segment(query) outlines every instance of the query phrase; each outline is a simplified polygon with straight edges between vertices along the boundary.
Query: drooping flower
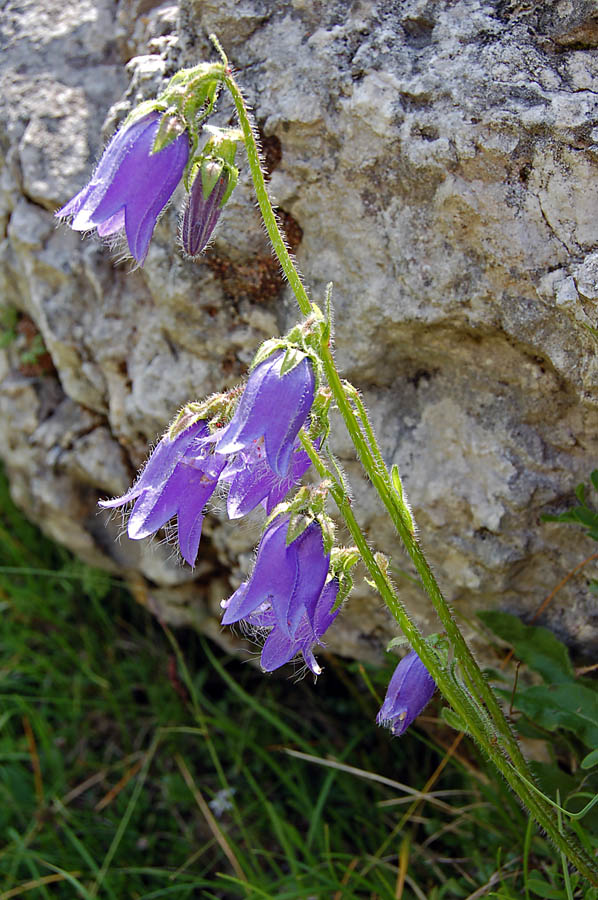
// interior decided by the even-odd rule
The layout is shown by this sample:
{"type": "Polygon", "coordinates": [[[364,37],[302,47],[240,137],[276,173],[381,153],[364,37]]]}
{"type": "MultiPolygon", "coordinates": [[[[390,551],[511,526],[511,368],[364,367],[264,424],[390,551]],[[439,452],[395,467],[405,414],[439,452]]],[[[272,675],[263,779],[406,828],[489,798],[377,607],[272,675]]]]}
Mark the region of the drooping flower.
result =
{"type": "Polygon", "coordinates": [[[415,651],[410,651],[398,664],[389,684],[384,701],[376,719],[377,724],[386,726],[391,730],[392,734],[397,736],[402,734],[423,710],[433,696],[436,686],[433,679],[415,651]]]}
{"type": "Polygon", "coordinates": [[[60,218],[71,218],[70,226],[76,231],[85,231],[96,229],[99,236],[103,237],[124,231],[131,254],[140,265],[144,262],[151,237],[159,215],[167,204],[180,180],[189,156],[189,141],[185,132],[157,153],[151,152],[160,125],[161,113],[153,111],[116,132],[106,148],[88,184],[55,214],[60,218]]]}
{"type": "Polygon", "coordinates": [[[230,519],[239,518],[247,514],[263,501],[267,516],[280,503],[291,489],[298,484],[310,465],[310,460],[306,452],[301,449],[297,441],[295,442],[287,476],[282,477],[274,473],[267,462],[264,445],[264,438],[252,442],[247,449],[240,450],[227,464],[220,477],[220,481],[230,484],[227,501],[227,513],[230,519]]]}
{"type": "Polygon", "coordinates": [[[340,586],[335,578],[325,584],[316,603],[312,625],[306,613],[302,616],[293,639],[285,635],[276,620],[273,608],[266,604],[266,608],[257,611],[245,620],[248,625],[256,629],[271,629],[267,637],[261,653],[261,666],[264,671],[272,671],[287,663],[301,651],[307,667],[316,675],[321,674],[321,669],[314,656],[313,650],[316,645],[322,645],[321,639],[340,611],[340,607],[332,612],[340,586]]]}
{"type": "Polygon", "coordinates": [[[191,257],[195,257],[204,251],[209,242],[222,210],[222,202],[229,184],[229,175],[227,170],[223,169],[206,197],[204,184],[200,172],[193,182],[185,204],[182,220],[180,236],[184,251],[191,257]]]}
{"type": "Polygon", "coordinates": [[[310,626],[314,630],[317,604],[328,574],[330,558],[324,551],[322,532],[319,525],[313,521],[295,540],[286,545],[289,516],[278,516],[266,529],[259,545],[255,567],[249,581],[242,584],[226,603],[222,623],[228,625],[247,618],[266,603],[271,607],[275,621],[282,635],[293,642],[296,638],[302,620],[305,616],[310,626]]]}
{"type": "Polygon", "coordinates": [[[203,420],[189,426],[172,440],[166,433],[153,452],[145,468],[132,488],[119,498],[99,502],[103,508],[116,508],[135,501],[128,523],[127,530],[129,537],[136,540],[152,535],[176,515],[178,527],[178,541],[181,553],[188,564],[193,566],[197,557],[204,515],[204,507],[213,494],[227,459],[214,451],[214,444],[209,439],[209,429],[203,420]]]}
{"type": "Polygon", "coordinates": [[[309,413],[314,399],[315,379],[312,363],[306,355],[289,371],[281,376],[281,369],[285,356],[284,350],[270,355],[252,371],[232,419],[220,433],[216,443],[216,450],[221,453],[232,454],[250,448],[254,441],[264,436],[266,457],[271,470],[277,475],[283,477],[288,474],[294,442],[309,413]]]}

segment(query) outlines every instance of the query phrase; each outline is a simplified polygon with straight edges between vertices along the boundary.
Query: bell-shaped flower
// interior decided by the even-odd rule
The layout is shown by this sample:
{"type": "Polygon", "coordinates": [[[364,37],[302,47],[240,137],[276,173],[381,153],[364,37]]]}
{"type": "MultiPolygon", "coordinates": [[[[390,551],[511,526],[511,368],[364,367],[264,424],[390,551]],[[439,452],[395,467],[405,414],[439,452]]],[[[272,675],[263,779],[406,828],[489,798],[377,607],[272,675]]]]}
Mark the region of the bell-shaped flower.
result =
{"type": "Polygon", "coordinates": [[[304,612],[293,638],[288,637],[282,630],[276,620],[273,608],[266,604],[266,609],[260,609],[245,620],[248,626],[258,630],[270,629],[262,650],[260,663],[263,670],[270,672],[286,664],[298,654],[302,653],[305,663],[314,675],[319,675],[322,671],[314,656],[313,650],[316,645],[322,645],[323,636],[340,611],[340,607],[333,611],[339,587],[338,580],[332,579],[326,583],[316,603],[312,624],[304,612]]]}
{"type": "Polygon", "coordinates": [[[128,521],[127,531],[130,538],[137,540],[152,535],[176,515],[178,527],[178,541],[181,553],[188,564],[193,566],[197,557],[204,515],[204,507],[213,494],[226,461],[225,457],[215,453],[207,425],[203,420],[189,426],[172,439],[166,434],[155,448],[147,464],[132,488],[119,498],[99,502],[103,508],[116,508],[134,501],[134,506],[128,521]]]}
{"type": "Polygon", "coordinates": [[[310,465],[309,457],[296,441],[294,446],[288,473],[285,477],[278,476],[270,467],[265,455],[264,438],[252,442],[247,449],[239,451],[227,464],[219,480],[230,485],[227,500],[227,514],[231,520],[245,516],[259,504],[263,503],[267,516],[280,503],[292,488],[298,484],[310,465]]]}
{"type": "Polygon", "coordinates": [[[252,371],[232,419],[219,434],[215,447],[219,453],[232,454],[250,448],[254,441],[264,437],[266,458],[271,469],[277,476],[284,477],[288,474],[294,444],[300,429],[306,421],[313,403],[315,390],[315,378],[312,363],[306,355],[291,370],[281,375],[281,370],[285,356],[284,350],[270,355],[252,371]]]}
{"type": "Polygon", "coordinates": [[[313,521],[296,539],[287,545],[286,540],[289,521],[289,516],[278,516],[268,527],[262,537],[258,550],[256,563],[249,581],[242,584],[229,600],[224,603],[225,611],[221,623],[227,625],[247,618],[256,611],[262,608],[264,603],[269,604],[280,632],[289,640],[295,640],[302,620],[305,616],[311,628],[315,629],[315,615],[318,602],[328,574],[330,558],[324,551],[321,527],[313,521]]]}
{"type": "Polygon", "coordinates": [[[411,651],[399,662],[391,679],[384,701],[376,719],[377,724],[386,726],[391,730],[392,734],[397,736],[402,734],[423,710],[433,696],[436,686],[433,679],[415,651],[411,651]]]}
{"type": "Polygon", "coordinates": [[[76,231],[87,231],[97,229],[98,236],[105,237],[124,231],[131,254],[140,265],[144,262],[158,217],[170,199],[182,176],[189,154],[189,141],[186,133],[181,134],[157,153],[151,153],[161,120],[161,112],[153,111],[116,132],[108,144],[88,184],[55,214],[60,218],[71,218],[70,225],[76,231]]]}

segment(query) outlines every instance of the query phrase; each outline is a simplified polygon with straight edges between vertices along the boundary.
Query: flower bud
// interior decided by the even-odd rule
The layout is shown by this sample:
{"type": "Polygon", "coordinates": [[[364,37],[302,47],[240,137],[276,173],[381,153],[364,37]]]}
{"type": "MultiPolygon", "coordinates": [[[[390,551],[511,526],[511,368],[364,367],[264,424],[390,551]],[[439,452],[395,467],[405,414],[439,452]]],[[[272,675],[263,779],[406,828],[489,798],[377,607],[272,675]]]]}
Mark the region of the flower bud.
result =
{"type": "Polygon", "coordinates": [[[206,160],[194,180],[185,205],[181,227],[181,239],[184,251],[191,257],[195,257],[204,251],[209,242],[220,215],[226,193],[229,186],[229,171],[222,161],[214,160],[206,160]]]}
{"type": "Polygon", "coordinates": [[[423,663],[415,651],[410,651],[398,664],[390,682],[384,702],[377,716],[377,723],[388,727],[393,735],[397,736],[402,734],[423,710],[434,694],[436,685],[423,663]]]}

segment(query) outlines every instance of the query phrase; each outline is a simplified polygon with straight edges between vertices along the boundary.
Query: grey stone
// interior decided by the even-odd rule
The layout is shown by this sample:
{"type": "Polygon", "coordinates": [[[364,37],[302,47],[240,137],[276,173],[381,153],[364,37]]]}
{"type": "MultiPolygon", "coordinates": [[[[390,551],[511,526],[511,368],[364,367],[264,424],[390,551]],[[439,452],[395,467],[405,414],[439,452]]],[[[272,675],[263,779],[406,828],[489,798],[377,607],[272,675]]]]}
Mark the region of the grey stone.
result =
{"type": "MultiPolygon", "coordinates": [[[[260,342],[295,322],[297,307],[274,262],[257,216],[246,165],[208,253],[196,263],[181,257],[177,244],[179,196],[160,220],[143,270],[118,261],[94,236],[85,239],[54,223],[53,211],[85,184],[102,147],[134,103],[151,96],[177,68],[215,55],[206,35],[216,31],[238,72],[272,167],[270,185],[313,299],[321,300],[328,281],[335,282],[336,356],[343,373],[363,391],[388,462],[399,464],[419,527],[420,538],[451,604],[470,623],[477,609],[497,607],[530,615],[563,575],[595,548],[573,528],[540,522],[540,514],[564,509],[598,459],[598,365],[596,361],[598,277],[598,24],[594,3],[520,3],[515,0],[368,0],[356,5],[315,0],[227,0],[160,4],[151,0],[32,0],[3,11],[0,140],[0,246],[2,303],[31,318],[52,358],[37,367],[22,363],[32,336],[20,334],[0,359],[0,449],[16,500],[47,532],[92,562],[127,574],[139,599],[168,621],[193,624],[223,642],[232,640],[218,628],[219,601],[245,577],[259,530],[257,517],[239,527],[226,522],[220,499],[207,521],[196,571],[182,568],[169,545],[128,541],[118,517],[97,513],[97,499],[122,492],[179,405],[238,382],[260,342]]],[[[352,481],[356,511],[371,540],[391,555],[402,598],[428,631],[438,628],[423,595],[399,570],[411,571],[338,423],[334,445],[352,481]]],[[[329,637],[330,648],[364,659],[378,659],[396,627],[362,580],[329,637]]],[[[554,598],[543,620],[588,656],[598,646],[598,619],[582,573],[554,598]]],[[[215,120],[228,122],[233,107],[223,99],[215,120]]]]}

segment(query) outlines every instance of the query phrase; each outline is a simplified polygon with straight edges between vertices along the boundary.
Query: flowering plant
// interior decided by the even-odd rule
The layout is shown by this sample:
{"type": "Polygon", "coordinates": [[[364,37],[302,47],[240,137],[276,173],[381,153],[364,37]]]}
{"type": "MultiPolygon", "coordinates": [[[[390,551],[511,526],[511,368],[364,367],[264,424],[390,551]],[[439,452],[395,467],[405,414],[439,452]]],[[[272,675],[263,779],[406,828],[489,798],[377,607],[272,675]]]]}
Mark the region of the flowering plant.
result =
{"type": "Polygon", "coordinates": [[[598,885],[595,863],[554,814],[554,803],[539,790],[511,725],[470,651],[421,549],[397,467],[388,470],[358,390],[341,380],[333,357],[330,289],[325,299],[325,312],[310,300],[286,246],[267,192],[249,111],[219,43],[213,39],[222,61],[179,71],[160,96],[136,109],[108,146],[89,184],[58,213],[80,231],[95,227],[101,236],[124,230],[132,254],[140,264],[144,261],[156,219],[181,179],[187,191],[181,238],[184,251],[192,256],[206,248],[220,211],[234,188],[238,174],[234,161],[238,145],[244,146],[259,208],[275,253],[295,295],[302,319],[286,336],[268,341],[259,350],[245,387],[185,407],[162,438],[135,485],[121,497],[101,504],[110,509],[133,501],[128,532],[134,540],[156,532],[176,515],[182,557],[192,566],[197,555],[205,507],[218,485],[228,488],[227,512],[233,519],[262,504],[268,515],[252,573],[223,604],[223,624],[243,623],[244,629],[266,636],[260,662],[269,672],[301,653],[308,668],[317,676],[321,670],[312,652],[341,611],[353,585],[350,571],[359,560],[413,650],[398,664],[377,719],[397,735],[402,733],[429,701],[437,685],[448,705],[442,712],[448,723],[472,736],[561,851],[589,880],[598,885]],[[330,406],[338,409],[363,467],[388,514],[444,629],[443,636],[424,636],[403,605],[388,575],[389,560],[372,550],[355,517],[346,480],[328,445],[330,406]],[[220,89],[228,90],[238,117],[239,129],[210,129],[202,146],[199,125],[211,114],[220,89]],[[335,546],[334,526],[325,509],[332,499],[355,545],[347,548],[335,546]],[[313,487],[298,485],[309,466],[321,482],[313,487]]]}

